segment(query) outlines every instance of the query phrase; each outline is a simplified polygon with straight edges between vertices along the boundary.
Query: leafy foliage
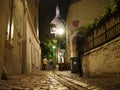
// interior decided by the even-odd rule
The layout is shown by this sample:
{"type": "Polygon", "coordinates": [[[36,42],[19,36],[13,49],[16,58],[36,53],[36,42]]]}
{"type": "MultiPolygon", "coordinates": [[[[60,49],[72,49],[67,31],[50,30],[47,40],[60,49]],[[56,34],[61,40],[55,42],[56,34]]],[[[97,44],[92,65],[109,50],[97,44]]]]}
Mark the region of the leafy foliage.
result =
{"type": "Polygon", "coordinates": [[[94,30],[94,29],[103,24],[105,20],[111,16],[112,14],[117,12],[120,13],[120,0],[111,0],[111,6],[109,7],[105,7],[104,10],[103,14],[99,17],[96,18],[92,21],[86,26],[86,32],[84,33],[88,34],[91,34],[94,30]]]}

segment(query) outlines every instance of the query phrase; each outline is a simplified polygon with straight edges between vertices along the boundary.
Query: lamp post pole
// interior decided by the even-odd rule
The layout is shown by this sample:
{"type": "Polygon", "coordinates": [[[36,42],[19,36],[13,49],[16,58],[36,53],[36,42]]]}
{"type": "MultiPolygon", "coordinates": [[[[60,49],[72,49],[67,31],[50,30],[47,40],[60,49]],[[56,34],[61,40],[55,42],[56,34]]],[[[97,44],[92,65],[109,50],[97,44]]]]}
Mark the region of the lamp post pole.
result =
{"type": "Polygon", "coordinates": [[[55,52],[56,46],[54,45],[52,46],[52,50],[53,54],[52,52],[53,64],[53,68],[55,68],[56,64],[55,56],[56,58],[55,52]]]}

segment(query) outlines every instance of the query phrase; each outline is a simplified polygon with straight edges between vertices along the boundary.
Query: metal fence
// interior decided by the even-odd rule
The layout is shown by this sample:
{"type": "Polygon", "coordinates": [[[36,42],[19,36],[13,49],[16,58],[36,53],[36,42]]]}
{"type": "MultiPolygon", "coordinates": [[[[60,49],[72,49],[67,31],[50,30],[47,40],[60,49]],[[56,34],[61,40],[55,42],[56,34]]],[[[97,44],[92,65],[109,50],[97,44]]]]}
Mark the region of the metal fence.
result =
{"type": "Polygon", "coordinates": [[[115,13],[115,14],[105,20],[104,23],[95,29],[92,34],[88,34],[86,37],[87,43],[85,44],[84,51],[88,51],[99,46],[103,45],[103,44],[108,42],[119,36],[120,36],[120,13],[115,13]]]}

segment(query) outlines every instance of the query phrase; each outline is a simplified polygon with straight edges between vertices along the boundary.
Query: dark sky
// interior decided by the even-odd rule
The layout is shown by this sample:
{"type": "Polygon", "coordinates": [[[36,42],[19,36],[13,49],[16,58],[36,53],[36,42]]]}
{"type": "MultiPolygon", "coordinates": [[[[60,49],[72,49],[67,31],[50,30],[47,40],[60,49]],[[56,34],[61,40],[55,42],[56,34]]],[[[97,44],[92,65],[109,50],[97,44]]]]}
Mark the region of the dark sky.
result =
{"type": "Polygon", "coordinates": [[[40,38],[39,36],[41,43],[41,45],[40,43],[42,49],[42,53],[44,56],[44,53],[48,52],[48,48],[45,46],[45,42],[48,43],[48,41],[52,38],[54,38],[54,35],[52,34],[50,34],[50,23],[55,16],[56,14],[56,6],[58,3],[60,10],[60,14],[63,19],[66,20],[67,12],[68,12],[68,8],[70,0],[40,0],[40,4],[38,5],[40,5],[39,10],[39,30],[40,34],[39,32],[40,38]]]}
{"type": "Polygon", "coordinates": [[[50,21],[53,17],[54,19],[56,6],[58,3],[60,10],[60,14],[61,16],[65,21],[68,10],[68,8],[70,0],[41,0],[42,3],[44,8],[45,8],[46,14],[47,12],[47,17],[50,18],[50,21]]]}
{"type": "Polygon", "coordinates": [[[50,23],[55,16],[56,14],[56,6],[58,3],[60,10],[60,14],[63,19],[66,20],[67,12],[68,12],[68,8],[70,0],[40,0],[39,16],[39,23],[40,35],[41,33],[40,37],[43,38],[46,36],[49,36],[50,32],[50,23]]]}

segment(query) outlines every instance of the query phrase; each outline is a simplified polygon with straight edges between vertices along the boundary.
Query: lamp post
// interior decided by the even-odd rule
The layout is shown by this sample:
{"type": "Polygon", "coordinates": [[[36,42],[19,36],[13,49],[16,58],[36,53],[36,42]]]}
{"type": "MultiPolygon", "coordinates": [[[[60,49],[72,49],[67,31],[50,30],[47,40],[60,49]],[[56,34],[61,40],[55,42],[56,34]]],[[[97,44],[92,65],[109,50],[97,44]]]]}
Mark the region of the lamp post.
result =
{"type": "MultiPolygon", "coordinates": [[[[63,40],[65,36],[65,28],[63,27],[53,27],[51,28],[52,30],[50,31],[55,31],[51,34],[55,34],[55,37],[58,41],[58,48],[57,48],[58,54],[57,52],[58,56],[58,62],[60,62],[62,57],[59,56],[61,52],[61,40],[63,40]]],[[[55,49],[57,47],[54,46],[51,47],[55,49]]]]}
{"type": "Polygon", "coordinates": [[[53,68],[55,68],[56,64],[56,59],[55,61],[56,55],[55,56],[56,51],[55,53],[56,49],[55,51],[56,47],[54,44],[52,47],[52,57],[53,61],[52,59],[53,63],[53,68]]]}
{"type": "Polygon", "coordinates": [[[54,60],[54,51],[56,47],[57,46],[52,46],[53,52],[53,56],[52,54],[53,58],[54,60]]]}
{"type": "Polygon", "coordinates": [[[58,40],[59,47],[58,48],[58,63],[64,63],[64,52],[63,51],[65,50],[62,49],[62,45],[65,33],[65,28],[61,27],[59,28],[57,28],[56,35],[56,36],[58,40]],[[62,43],[61,44],[61,42],[62,42],[62,43]]]}
{"type": "MultiPolygon", "coordinates": [[[[63,41],[65,37],[65,25],[66,25],[64,20],[62,19],[60,15],[60,11],[58,5],[56,7],[56,14],[55,18],[51,21],[51,30],[50,28],[51,34],[54,34],[56,39],[58,40],[58,43],[59,45],[57,49],[57,55],[56,53],[57,57],[57,60],[58,58],[57,63],[59,63],[60,62],[61,64],[60,59],[64,57],[63,56],[61,57],[60,58],[61,54],[60,56],[61,50],[61,41],[63,41]]],[[[63,54],[62,53],[62,55],[63,55],[63,54]]]]}

